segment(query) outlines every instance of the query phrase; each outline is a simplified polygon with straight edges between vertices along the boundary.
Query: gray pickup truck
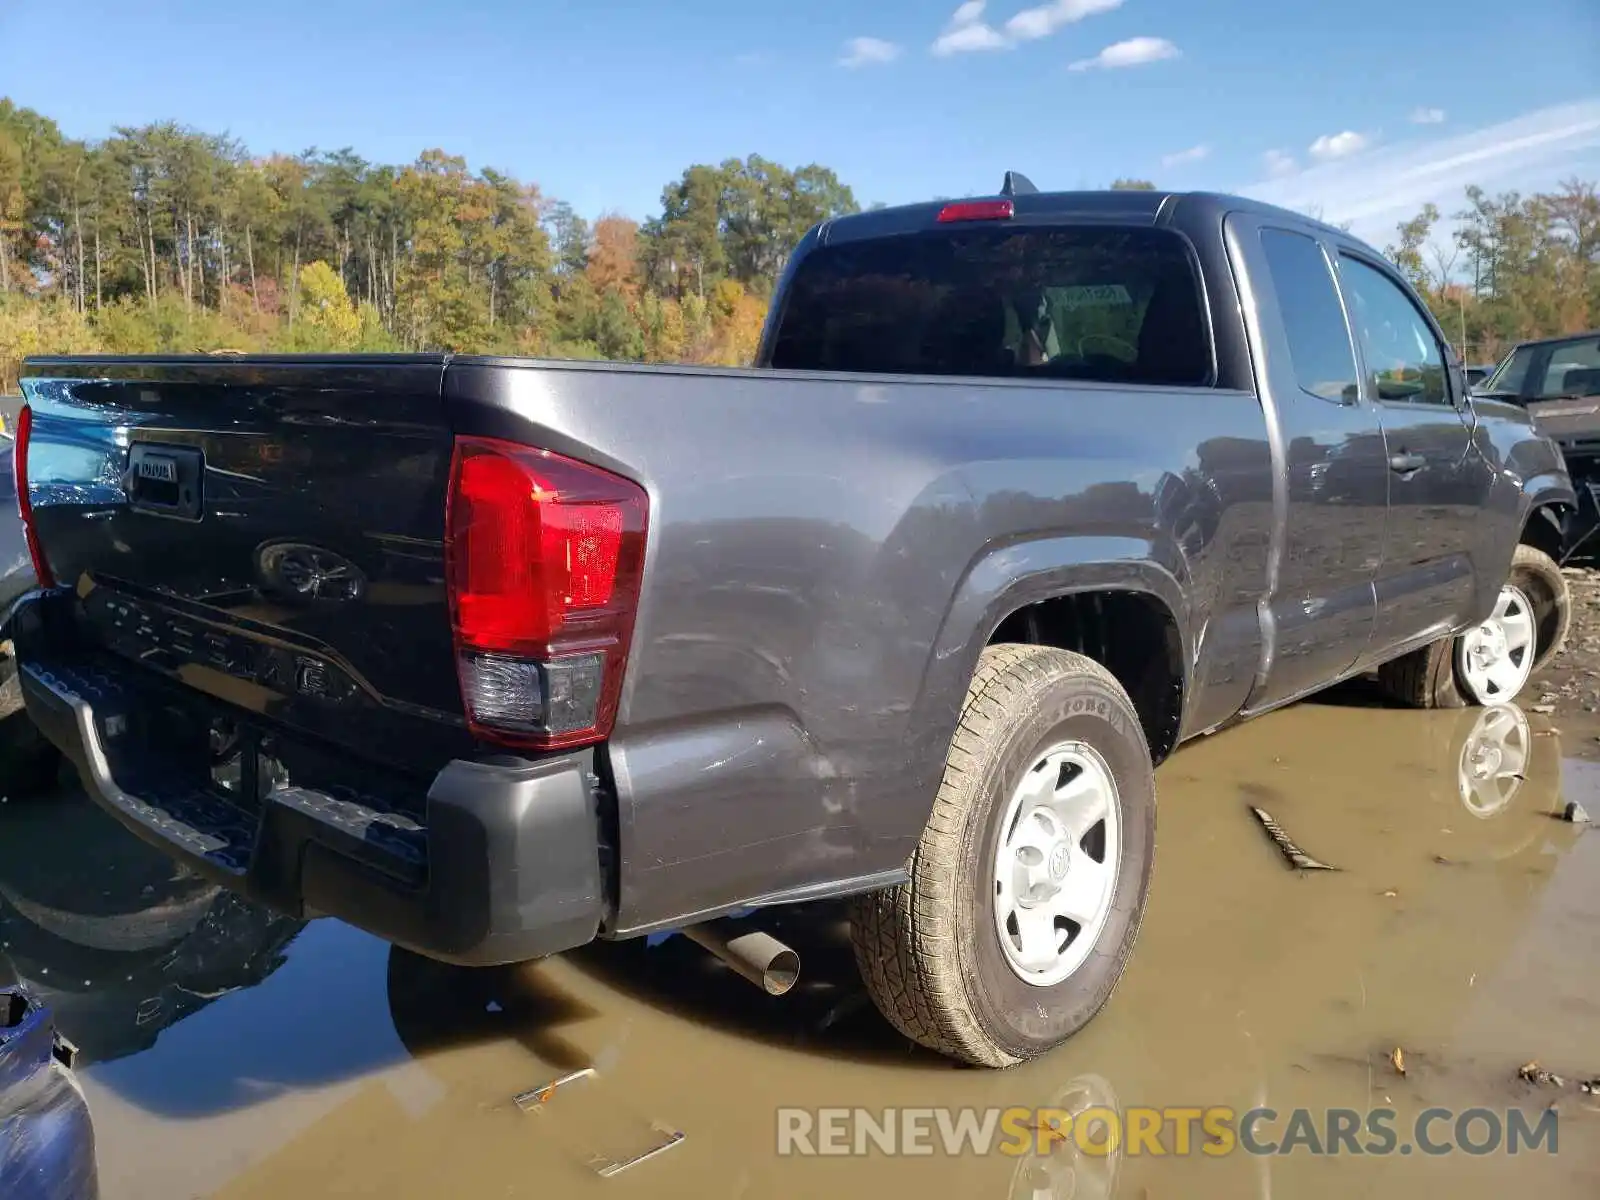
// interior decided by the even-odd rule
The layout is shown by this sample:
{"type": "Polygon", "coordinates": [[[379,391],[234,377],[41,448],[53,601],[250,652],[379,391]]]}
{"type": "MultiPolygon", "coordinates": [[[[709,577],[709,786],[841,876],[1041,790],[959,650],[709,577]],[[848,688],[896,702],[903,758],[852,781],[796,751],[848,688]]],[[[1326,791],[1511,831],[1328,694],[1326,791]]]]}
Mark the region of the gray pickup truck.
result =
{"type": "Polygon", "coordinates": [[[1409,704],[1451,706],[1510,700],[1565,637],[1565,590],[1550,556],[1575,497],[1558,453],[1515,405],[1473,400],[1429,312],[1380,254],[1336,229],[1241,198],[1149,192],[1043,194],[1011,176],[999,196],[851,215],[808,232],[781,278],[755,369],[641,366],[436,355],[314,358],[36,358],[25,365],[18,457],[23,516],[40,581],[12,621],[28,712],[123,824],[207,876],[292,915],[331,914],[426,955],[470,966],[527,960],[602,940],[681,929],[777,993],[799,965],[745,910],[849,896],[858,963],[878,1007],[908,1037],[966,1063],[1006,1067],[1059,1045],[1105,1005],[1134,946],[1152,873],[1158,764],[1181,743],[1371,670],[1409,704]]]}

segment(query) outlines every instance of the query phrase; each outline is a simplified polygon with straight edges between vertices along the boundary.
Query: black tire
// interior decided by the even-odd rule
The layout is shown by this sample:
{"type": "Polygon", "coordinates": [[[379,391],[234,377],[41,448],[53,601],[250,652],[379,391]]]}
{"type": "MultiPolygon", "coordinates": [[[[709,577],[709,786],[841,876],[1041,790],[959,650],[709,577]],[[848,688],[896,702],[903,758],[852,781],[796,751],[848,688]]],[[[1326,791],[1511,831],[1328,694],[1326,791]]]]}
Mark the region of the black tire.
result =
{"type": "Polygon", "coordinates": [[[1533,605],[1538,633],[1537,654],[1531,675],[1536,676],[1552,662],[1565,646],[1570,632],[1572,617],[1571,595],[1566,578],[1561,569],[1549,555],[1529,545],[1519,545],[1513,559],[1510,580],[1526,594],[1533,605]]]}
{"type": "MultiPolygon", "coordinates": [[[[1458,636],[1440,640],[1379,667],[1378,680],[1389,696],[1408,707],[1428,709],[1452,709],[1478,705],[1458,678],[1455,661],[1458,636]]],[[[1570,592],[1560,568],[1546,553],[1523,543],[1515,550],[1508,582],[1522,590],[1533,607],[1537,634],[1535,658],[1530,680],[1553,661],[1567,641],[1572,617],[1570,592]]],[[[1516,697],[1505,697],[1501,702],[1512,701],[1516,697]]]]}
{"type": "Polygon", "coordinates": [[[902,1034],[928,1048],[972,1066],[1010,1067],[1051,1050],[1083,1028],[1109,1000],[1135,943],[1150,887],[1155,836],[1156,793],[1151,755],[1138,715],[1123,688],[1107,670],[1082,655],[1045,647],[1007,644],[987,647],[972,680],[931,816],[911,860],[909,883],[856,898],[851,915],[856,960],[874,1003],[902,1034]],[[1090,956],[1073,974],[1055,986],[1034,986],[1011,970],[995,927],[993,862],[1009,800],[1024,775],[1047,748],[1067,738],[1086,743],[1102,756],[1115,783],[1122,830],[1119,868],[1109,914],[1090,956]]]}

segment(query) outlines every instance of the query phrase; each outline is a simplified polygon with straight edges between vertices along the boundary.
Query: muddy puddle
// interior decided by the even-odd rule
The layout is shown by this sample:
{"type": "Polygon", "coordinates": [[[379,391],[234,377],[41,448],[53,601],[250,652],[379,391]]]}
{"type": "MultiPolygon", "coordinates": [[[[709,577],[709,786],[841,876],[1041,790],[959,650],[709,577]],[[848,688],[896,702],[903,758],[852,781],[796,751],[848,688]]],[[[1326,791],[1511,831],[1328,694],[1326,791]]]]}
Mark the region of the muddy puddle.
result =
{"type": "Polygon", "coordinates": [[[1600,1074],[1600,834],[1551,818],[1571,798],[1600,813],[1596,731],[1513,709],[1433,714],[1372,709],[1357,695],[1299,706],[1185,748],[1160,771],[1160,850],[1151,907],[1124,985],[1089,1030],[1049,1058],[1003,1074],[961,1070],[906,1046],[861,999],[837,911],[782,915],[781,934],[802,953],[802,982],[787,998],[767,998],[684,940],[600,947],[523,969],[470,973],[423,962],[331,921],[287,922],[179,877],[71,792],[0,805],[0,965],[43,992],[85,1054],[81,1075],[96,1120],[104,1200],[597,1196],[841,1197],[894,1195],[1044,1199],[1375,1196],[1592,1197],[1600,1193],[1600,1101],[1576,1086],[1600,1074]],[[1451,1144],[1454,1114],[1472,1108],[1538,1114],[1555,1102],[1557,1151],[1427,1154],[1206,1153],[1198,1125],[1189,1153],[1100,1152],[997,1134],[989,1153],[945,1153],[935,1116],[929,1154],[886,1155],[869,1135],[863,1156],[779,1155],[780,1111],[865,1108],[875,1121],[910,1110],[1028,1110],[1194,1106],[1276,1110],[1256,1127],[1257,1146],[1282,1140],[1291,1112],[1389,1109],[1401,1144],[1424,1109],[1451,1110],[1432,1127],[1436,1144],[1451,1144]],[[1264,810],[1303,852],[1339,870],[1295,872],[1251,813],[1264,810]],[[520,1108],[512,1098],[585,1067],[593,1071],[520,1108]],[[1535,1059],[1565,1085],[1522,1082],[1516,1069],[1535,1059]],[[667,1147],[608,1178],[603,1171],[667,1147]]]}

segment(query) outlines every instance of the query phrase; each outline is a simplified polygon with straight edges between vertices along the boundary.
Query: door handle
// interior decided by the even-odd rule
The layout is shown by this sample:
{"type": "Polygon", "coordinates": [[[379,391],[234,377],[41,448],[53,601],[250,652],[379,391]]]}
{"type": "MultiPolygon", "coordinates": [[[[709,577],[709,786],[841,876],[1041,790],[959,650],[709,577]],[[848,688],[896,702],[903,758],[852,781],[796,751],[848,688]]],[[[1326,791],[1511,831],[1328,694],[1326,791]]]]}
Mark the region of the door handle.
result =
{"type": "Polygon", "coordinates": [[[1390,457],[1389,462],[1391,470],[1403,474],[1409,474],[1419,470],[1427,464],[1424,456],[1414,453],[1398,453],[1390,457]]]}

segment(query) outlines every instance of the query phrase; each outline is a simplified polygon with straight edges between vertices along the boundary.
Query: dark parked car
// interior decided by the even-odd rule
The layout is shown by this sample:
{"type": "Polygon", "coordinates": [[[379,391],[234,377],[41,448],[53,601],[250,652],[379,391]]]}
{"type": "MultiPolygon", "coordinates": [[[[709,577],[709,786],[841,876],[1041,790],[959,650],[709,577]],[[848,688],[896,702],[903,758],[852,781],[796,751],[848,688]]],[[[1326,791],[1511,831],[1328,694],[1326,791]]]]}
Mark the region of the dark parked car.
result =
{"type": "Polygon", "coordinates": [[[1579,496],[1580,508],[1577,518],[1569,523],[1569,536],[1563,557],[1596,549],[1595,534],[1600,527],[1600,329],[1581,334],[1531,341],[1515,346],[1491,379],[1481,386],[1481,393],[1526,407],[1538,430],[1555,440],[1561,450],[1579,496]]]}
{"type": "Polygon", "coordinates": [[[851,215],[808,232],[781,278],[755,369],[559,363],[468,356],[38,359],[26,363],[19,457],[41,588],[17,610],[16,636],[28,709],[108,812],[198,872],[287,912],[329,912],[428,956],[471,965],[525,960],[589,942],[679,928],[776,992],[798,967],[785,946],[714,920],[738,910],[850,895],[858,964],[879,1007],[908,1037],[964,1061],[1002,1067],[1048,1050],[1088,1022],[1110,996],[1140,927],[1155,848],[1155,764],[1178,744],[1372,669],[1407,703],[1449,707],[1510,700],[1566,636],[1565,582],[1550,557],[1575,497],[1555,447],[1516,405],[1472,398],[1428,309],[1380,254],[1341,231],[1248,199],[1149,192],[1041,194],[1013,176],[1003,195],[851,215]]]}

